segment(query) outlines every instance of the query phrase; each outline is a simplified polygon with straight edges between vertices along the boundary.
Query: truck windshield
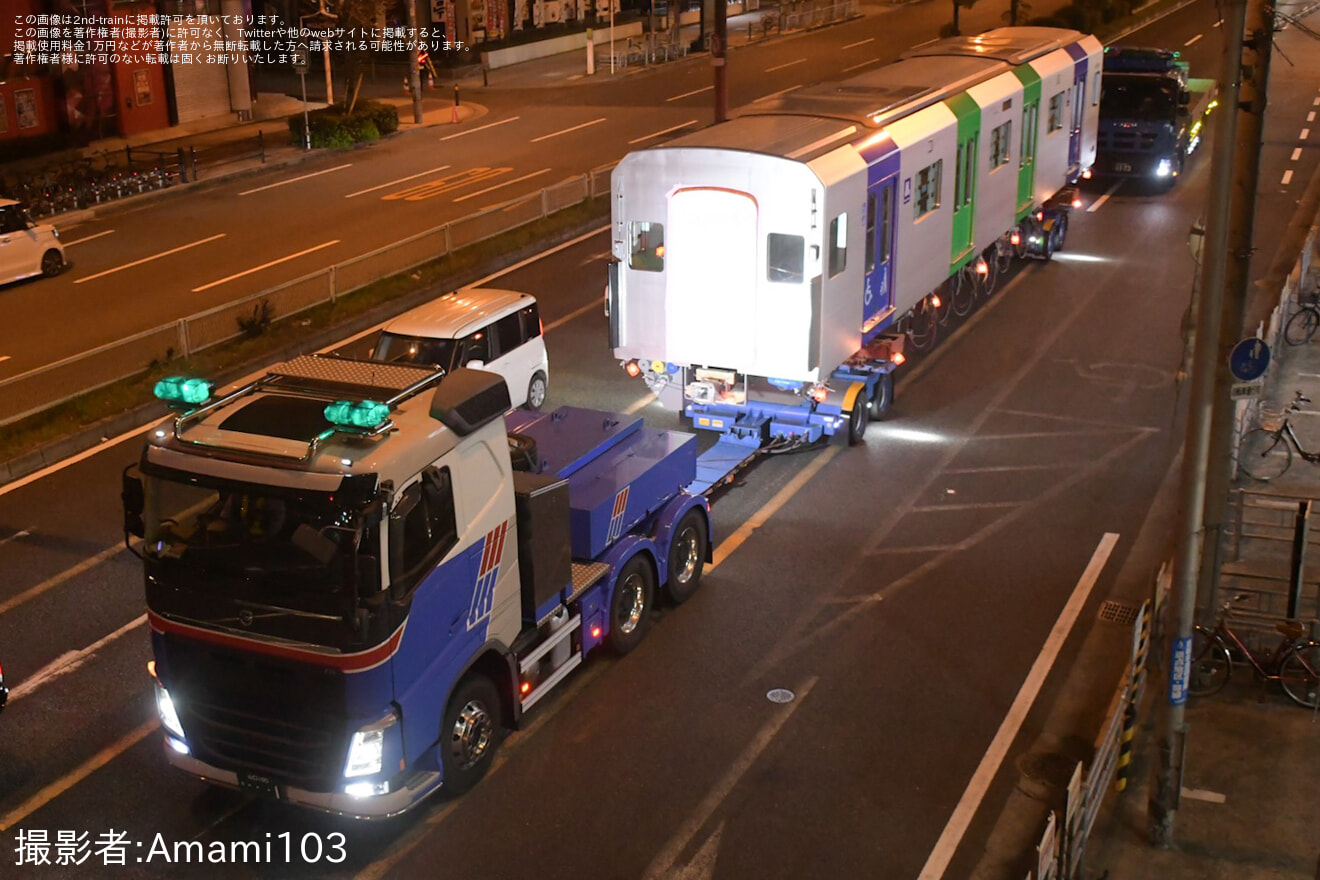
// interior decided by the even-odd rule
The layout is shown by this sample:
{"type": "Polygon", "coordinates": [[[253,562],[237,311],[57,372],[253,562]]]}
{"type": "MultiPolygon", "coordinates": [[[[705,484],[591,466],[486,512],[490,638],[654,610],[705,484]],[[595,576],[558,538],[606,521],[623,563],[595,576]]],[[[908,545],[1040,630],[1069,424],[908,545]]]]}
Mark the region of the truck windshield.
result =
{"type": "Polygon", "coordinates": [[[454,369],[454,357],[459,345],[458,340],[405,336],[388,333],[382,333],[372,353],[372,359],[376,361],[425,365],[436,365],[447,371],[454,369]]]}
{"type": "Polygon", "coordinates": [[[1177,105],[1177,86],[1165,79],[1149,76],[1127,76],[1106,74],[1102,80],[1101,116],[1110,119],[1128,119],[1158,121],[1166,121],[1172,119],[1177,105]]]}
{"type": "Polygon", "coordinates": [[[370,572],[379,556],[379,531],[337,494],[168,474],[143,474],[146,495],[144,549],[151,575],[160,585],[180,594],[208,594],[207,606],[228,599],[274,616],[321,615],[338,619],[349,613],[362,572],[370,572]]]}

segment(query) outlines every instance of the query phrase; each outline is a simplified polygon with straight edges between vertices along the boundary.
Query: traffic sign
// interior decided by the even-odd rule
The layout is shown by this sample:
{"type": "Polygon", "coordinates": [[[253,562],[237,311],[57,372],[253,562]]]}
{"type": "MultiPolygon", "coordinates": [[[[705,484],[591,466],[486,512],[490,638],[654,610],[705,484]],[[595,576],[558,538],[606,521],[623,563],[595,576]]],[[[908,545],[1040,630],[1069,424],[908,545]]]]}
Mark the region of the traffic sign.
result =
{"type": "Polygon", "coordinates": [[[1270,361],[1270,350],[1268,345],[1260,338],[1250,337],[1242,340],[1234,346],[1229,359],[1230,370],[1234,378],[1241,382],[1249,382],[1260,378],[1265,373],[1270,361]]]}

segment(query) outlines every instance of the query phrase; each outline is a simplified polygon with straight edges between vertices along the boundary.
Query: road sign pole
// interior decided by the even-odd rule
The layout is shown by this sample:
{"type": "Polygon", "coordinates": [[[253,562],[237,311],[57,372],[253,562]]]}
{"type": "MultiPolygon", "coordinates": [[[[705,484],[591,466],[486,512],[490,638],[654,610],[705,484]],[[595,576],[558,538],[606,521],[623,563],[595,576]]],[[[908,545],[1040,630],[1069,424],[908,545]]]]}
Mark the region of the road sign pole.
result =
{"type": "Polygon", "coordinates": [[[304,147],[305,151],[310,151],[310,133],[309,116],[306,86],[306,70],[305,68],[299,72],[302,85],[302,93],[304,117],[304,147]]]}

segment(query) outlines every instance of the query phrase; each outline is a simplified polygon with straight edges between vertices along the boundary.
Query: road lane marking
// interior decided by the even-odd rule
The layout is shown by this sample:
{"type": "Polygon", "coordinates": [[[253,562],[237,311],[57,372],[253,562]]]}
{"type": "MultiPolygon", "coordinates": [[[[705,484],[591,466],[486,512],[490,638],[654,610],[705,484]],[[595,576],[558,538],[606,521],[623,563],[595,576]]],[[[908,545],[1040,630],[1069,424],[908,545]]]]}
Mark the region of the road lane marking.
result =
{"type": "Polygon", "coordinates": [[[764,72],[772,72],[796,65],[805,62],[807,59],[803,57],[790,62],[770,67],[765,69],[764,72]]]}
{"type": "MultiPolygon", "coordinates": [[[[577,674],[562,687],[556,700],[541,704],[543,708],[538,708],[531,723],[513,736],[496,753],[485,777],[489,778],[499,772],[517,750],[575,700],[578,694],[599,677],[607,667],[596,665],[577,674]]],[[[459,799],[452,799],[435,806],[432,813],[416,823],[400,837],[391,840],[388,853],[370,864],[354,876],[354,880],[379,880],[398,864],[439,825],[455,812],[463,801],[459,799]]]]}
{"type": "Polygon", "coordinates": [[[455,172],[437,179],[418,184],[381,196],[381,200],[397,200],[418,201],[439,196],[445,193],[471,184],[498,177],[511,171],[511,167],[492,168],[483,166],[455,172]]]}
{"type": "Polygon", "coordinates": [[[226,233],[221,233],[209,237],[122,265],[88,276],[73,280],[76,285],[165,257],[204,244],[226,237],[226,233]]]}
{"type": "Polygon", "coordinates": [[[1285,170],[1281,179],[1281,185],[1289,185],[1293,176],[1293,171],[1294,170],[1290,169],[1285,170]]]}
{"type": "Polygon", "coordinates": [[[1094,213],[1117,191],[1122,184],[1122,181],[1118,181],[1108,190],[1097,199],[1092,205],[1087,208],[1087,213],[1094,213]]]}
{"type": "Polygon", "coordinates": [[[78,239],[72,241],[64,242],[64,247],[68,248],[98,238],[114,233],[116,230],[110,229],[78,239]]]}
{"type": "Polygon", "coordinates": [[[344,198],[352,198],[367,193],[388,187],[420,177],[445,170],[451,167],[450,165],[442,165],[442,166],[391,181],[382,184],[345,195],[344,198]]]}
{"type": "Polygon", "coordinates": [[[487,129],[506,124],[517,120],[521,118],[520,116],[514,116],[506,119],[494,122],[442,137],[438,140],[445,141],[461,137],[487,129]]]}
{"type": "MultiPolygon", "coordinates": [[[[0,486],[0,497],[24,487],[106,450],[136,437],[142,437],[149,428],[161,422],[161,418],[157,417],[141,425],[131,428],[112,438],[105,439],[98,445],[56,462],[25,476],[0,486]]],[[[609,231],[611,226],[605,225],[590,230],[553,248],[530,256],[512,265],[496,271],[472,283],[471,287],[480,287],[547,257],[609,231]]],[[[392,317],[358,333],[321,348],[317,353],[327,353],[378,331],[395,319],[392,317]]],[[[257,375],[264,375],[265,369],[258,371],[257,375]]],[[[5,609],[0,606],[0,614],[5,609]]]]}
{"type": "Polygon", "coordinates": [[[713,90],[714,86],[710,85],[674,96],[666,99],[666,102],[671,102],[702,93],[704,92],[713,90]]]}
{"type": "Polygon", "coordinates": [[[795,90],[802,86],[799,84],[761,97],[753,100],[753,103],[755,103],[769,100],[795,90]]]}
{"type": "Polygon", "coordinates": [[[914,45],[912,48],[919,48],[928,45],[932,44],[938,41],[939,37],[928,40],[914,45]]]}
{"type": "Polygon", "coordinates": [[[521,182],[548,172],[550,168],[545,168],[538,171],[488,187],[484,189],[458,197],[453,200],[456,203],[472,198],[480,196],[506,186],[521,182]]]}
{"type": "Polygon", "coordinates": [[[574,126],[531,139],[529,143],[535,143],[565,134],[570,133],[606,121],[607,117],[601,117],[574,126]]]}
{"type": "MultiPolygon", "coordinates": [[[[30,535],[32,531],[25,529],[0,540],[0,545],[3,545],[12,541],[17,540],[30,535]]],[[[0,357],[0,362],[9,358],[6,357],[0,357]]]]}
{"type": "Polygon", "coordinates": [[[711,562],[705,567],[708,572],[716,568],[739,548],[756,530],[762,526],[794,495],[805,485],[837,455],[840,447],[830,446],[817,456],[764,505],[760,508],[714,550],[711,562]]]}
{"type": "Polygon", "coordinates": [[[1289,161],[1296,161],[1300,159],[1302,152],[1302,148],[1298,147],[1293,150],[1289,161]]]}
{"type": "Polygon", "coordinates": [[[45,787],[18,807],[0,819],[0,831],[6,831],[77,784],[153,732],[159,725],[158,720],[153,718],[97,753],[71,772],[45,787]]]}
{"type": "Polygon", "coordinates": [[[657,880],[674,876],[675,863],[691,841],[769,746],[781,729],[807,697],[819,678],[812,676],[795,689],[797,696],[792,702],[776,705],[770,718],[711,790],[650,863],[643,875],[644,880],[657,880]]]}
{"type": "Polygon", "coordinates": [[[630,415],[635,413],[648,406],[657,399],[654,394],[648,392],[624,409],[625,414],[630,415]]]}
{"type": "Polygon", "coordinates": [[[352,163],[347,163],[342,165],[319,171],[313,172],[286,180],[274,183],[248,190],[240,192],[236,195],[243,196],[260,192],[293,183],[352,167],[352,163]]]}
{"type": "Polygon", "coordinates": [[[1119,538],[1118,534],[1106,531],[1076,585],[1072,595],[1059,616],[1010,709],[922,870],[917,880],[938,880],[942,878],[958,846],[1057,658],[1065,641],[1072,630],[1119,538]]]}
{"type": "Polygon", "coordinates": [[[1184,43],[1184,47],[1189,47],[1203,38],[1203,34],[1198,34],[1184,43]]]}
{"type": "Polygon", "coordinates": [[[855,69],[879,63],[881,59],[877,58],[873,58],[866,61],[843,68],[843,72],[849,72],[855,69]]]}
{"type": "Polygon", "coordinates": [[[116,545],[84,560],[71,568],[50,577],[11,598],[0,603],[0,616],[16,607],[81,574],[127,549],[122,545],[116,545]]]}
{"type": "Polygon", "coordinates": [[[1310,111],[1307,115],[1306,121],[1309,123],[1313,123],[1315,120],[1315,115],[1316,115],[1314,111],[1310,111]]]}
{"type": "Polygon", "coordinates": [[[11,356],[0,356],[0,362],[2,362],[11,359],[11,356]]]}
{"type": "Polygon", "coordinates": [[[339,240],[331,240],[326,242],[246,270],[198,287],[193,288],[191,292],[201,292],[206,290],[303,256],[323,249],[339,243],[339,240]]]}
{"type": "Polygon", "coordinates": [[[677,130],[696,124],[698,120],[690,120],[684,123],[661,130],[626,142],[630,145],[634,145],[643,141],[662,136],[677,130]]]}
{"type": "Polygon", "coordinates": [[[841,49],[845,50],[868,44],[874,41],[874,37],[870,38],[842,46],[841,49]]]}
{"type": "Polygon", "coordinates": [[[1307,140],[1309,136],[1310,130],[1309,128],[1305,128],[1301,130],[1299,137],[1300,140],[1307,140]]]}
{"type": "Polygon", "coordinates": [[[1200,789],[1194,789],[1183,787],[1181,790],[1181,796],[1187,799],[1219,804],[1225,804],[1227,799],[1225,794],[1213,791],[1200,789]]]}
{"type": "Polygon", "coordinates": [[[543,333],[547,333],[556,328],[588,312],[600,309],[602,304],[594,302],[585,305],[551,322],[543,327],[543,333]]]}
{"type": "Polygon", "coordinates": [[[144,614],[81,650],[66,652],[12,689],[10,695],[10,701],[19,699],[33,692],[46,683],[77,669],[101,648],[127,633],[146,623],[148,615],[144,614]]]}

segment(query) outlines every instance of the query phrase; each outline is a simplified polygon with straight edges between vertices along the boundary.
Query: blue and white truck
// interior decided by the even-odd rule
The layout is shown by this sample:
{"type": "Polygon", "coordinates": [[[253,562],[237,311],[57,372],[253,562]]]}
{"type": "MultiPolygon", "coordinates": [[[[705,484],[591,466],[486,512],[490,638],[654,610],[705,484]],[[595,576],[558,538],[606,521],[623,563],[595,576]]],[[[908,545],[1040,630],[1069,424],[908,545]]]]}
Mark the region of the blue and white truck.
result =
{"type": "Polygon", "coordinates": [[[639,417],[572,408],[510,413],[506,382],[491,373],[303,355],[216,399],[200,379],[166,379],[156,391],[182,411],[150,433],[140,461],[124,472],[125,534],[140,536],[154,659],[151,665],[166,754],[173,765],[210,782],[342,815],[373,819],[401,813],[436,789],[464,792],[484,774],[503,735],[590,654],[605,645],[624,655],[641,641],[660,591],[677,604],[695,592],[711,549],[708,500],[685,489],[695,480],[696,438],[686,433],[647,429],[639,417]]]}
{"type": "Polygon", "coordinates": [[[1217,86],[1213,79],[1189,78],[1189,65],[1175,51],[1130,47],[1108,47],[1104,57],[1096,173],[1103,176],[1138,179],[1170,188],[1182,173],[1187,160],[1201,142],[1207,118],[1217,105],[1217,86]]]}

